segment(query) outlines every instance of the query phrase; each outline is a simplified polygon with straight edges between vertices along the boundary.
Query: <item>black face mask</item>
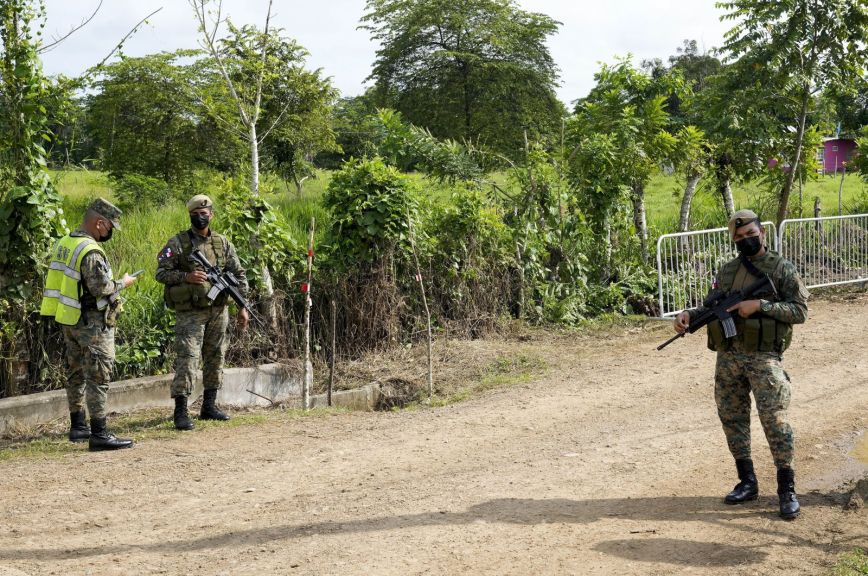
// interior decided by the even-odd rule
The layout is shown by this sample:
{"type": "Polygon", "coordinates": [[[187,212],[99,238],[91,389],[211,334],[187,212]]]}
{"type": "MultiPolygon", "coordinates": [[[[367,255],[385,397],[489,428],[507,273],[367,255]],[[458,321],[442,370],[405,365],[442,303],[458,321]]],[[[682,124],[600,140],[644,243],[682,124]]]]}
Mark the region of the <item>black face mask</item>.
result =
{"type": "Polygon", "coordinates": [[[113,227],[109,229],[107,234],[103,235],[102,235],[98,238],[97,239],[98,242],[105,242],[109,241],[112,237],[113,231],[113,227]]]}
{"type": "Polygon", "coordinates": [[[739,252],[747,257],[751,257],[757,254],[763,246],[759,236],[753,236],[744,238],[736,242],[736,246],[739,252]]]}
{"type": "Polygon", "coordinates": [[[199,230],[203,230],[207,228],[210,221],[210,217],[206,215],[199,214],[190,214],[190,222],[194,229],[199,230]]]}

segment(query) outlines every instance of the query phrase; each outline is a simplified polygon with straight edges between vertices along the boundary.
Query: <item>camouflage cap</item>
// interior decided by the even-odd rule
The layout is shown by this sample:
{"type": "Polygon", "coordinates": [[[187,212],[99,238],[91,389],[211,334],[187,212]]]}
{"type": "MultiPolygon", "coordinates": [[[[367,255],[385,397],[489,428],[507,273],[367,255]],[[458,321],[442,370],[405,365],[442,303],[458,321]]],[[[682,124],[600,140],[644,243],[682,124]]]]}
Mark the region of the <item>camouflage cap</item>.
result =
{"type": "Polygon", "coordinates": [[[213,204],[211,200],[207,195],[201,194],[197,194],[188,201],[186,205],[188,212],[192,212],[194,210],[202,208],[212,208],[213,204]]]}
{"type": "Polygon", "coordinates": [[[756,221],[759,225],[759,216],[754,212],[747,209],[743,209],[735,212],[731,217],[728,223],[729,232],[731,237],[735,235],[736,230],[741,227],[756,221]]]}
{"type": "Polygon", "coordinates": [[[95,212],[112,223],[113,227],[121,231],[121,226],[119,221],[122,211],[117,207],[105,199],[100,197],[93,201],[87,210],[95,212]]]}

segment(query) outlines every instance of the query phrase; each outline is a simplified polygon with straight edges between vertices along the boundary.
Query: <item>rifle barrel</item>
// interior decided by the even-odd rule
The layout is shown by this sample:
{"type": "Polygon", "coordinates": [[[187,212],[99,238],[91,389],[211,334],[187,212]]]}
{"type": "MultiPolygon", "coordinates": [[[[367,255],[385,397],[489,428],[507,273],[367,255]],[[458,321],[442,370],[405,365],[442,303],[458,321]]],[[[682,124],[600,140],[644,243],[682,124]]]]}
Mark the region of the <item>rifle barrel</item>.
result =
{"type": "Polygon", "coordinates": [[[665,342],[655,348],[659,351],[660,350],[661,350],[673,342],[677,339],[685,336],[686,332],[687,331],[677,334],[669,339],[665,342]]]}

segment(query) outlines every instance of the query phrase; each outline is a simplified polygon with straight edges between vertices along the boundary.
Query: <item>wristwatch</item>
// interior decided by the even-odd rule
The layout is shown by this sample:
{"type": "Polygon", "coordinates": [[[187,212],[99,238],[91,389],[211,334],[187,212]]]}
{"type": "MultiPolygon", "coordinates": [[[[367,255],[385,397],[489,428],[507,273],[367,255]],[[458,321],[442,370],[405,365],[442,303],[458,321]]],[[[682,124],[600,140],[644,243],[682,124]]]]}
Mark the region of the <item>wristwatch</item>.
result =
{"type": "Polygon", "coordinates": [[[766,300],[761,300],[760,308],[761,312],[766,313],[770,312],[771,311],[773,306],[773,302],[766,300]]]}

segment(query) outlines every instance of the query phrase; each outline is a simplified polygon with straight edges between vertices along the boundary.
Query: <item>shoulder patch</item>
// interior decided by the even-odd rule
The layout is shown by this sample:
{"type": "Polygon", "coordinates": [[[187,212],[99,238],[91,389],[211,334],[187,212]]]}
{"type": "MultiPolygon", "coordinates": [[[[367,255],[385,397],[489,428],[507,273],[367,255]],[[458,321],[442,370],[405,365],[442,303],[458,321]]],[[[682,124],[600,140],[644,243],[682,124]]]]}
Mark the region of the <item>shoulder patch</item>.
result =
{"type": "Polygon", "coordinates": [[[170,246],[167,245],[157,256],[158,262],[162,262],[167,259],[168,259],[175,255],[175,253],[170,246]]]}

